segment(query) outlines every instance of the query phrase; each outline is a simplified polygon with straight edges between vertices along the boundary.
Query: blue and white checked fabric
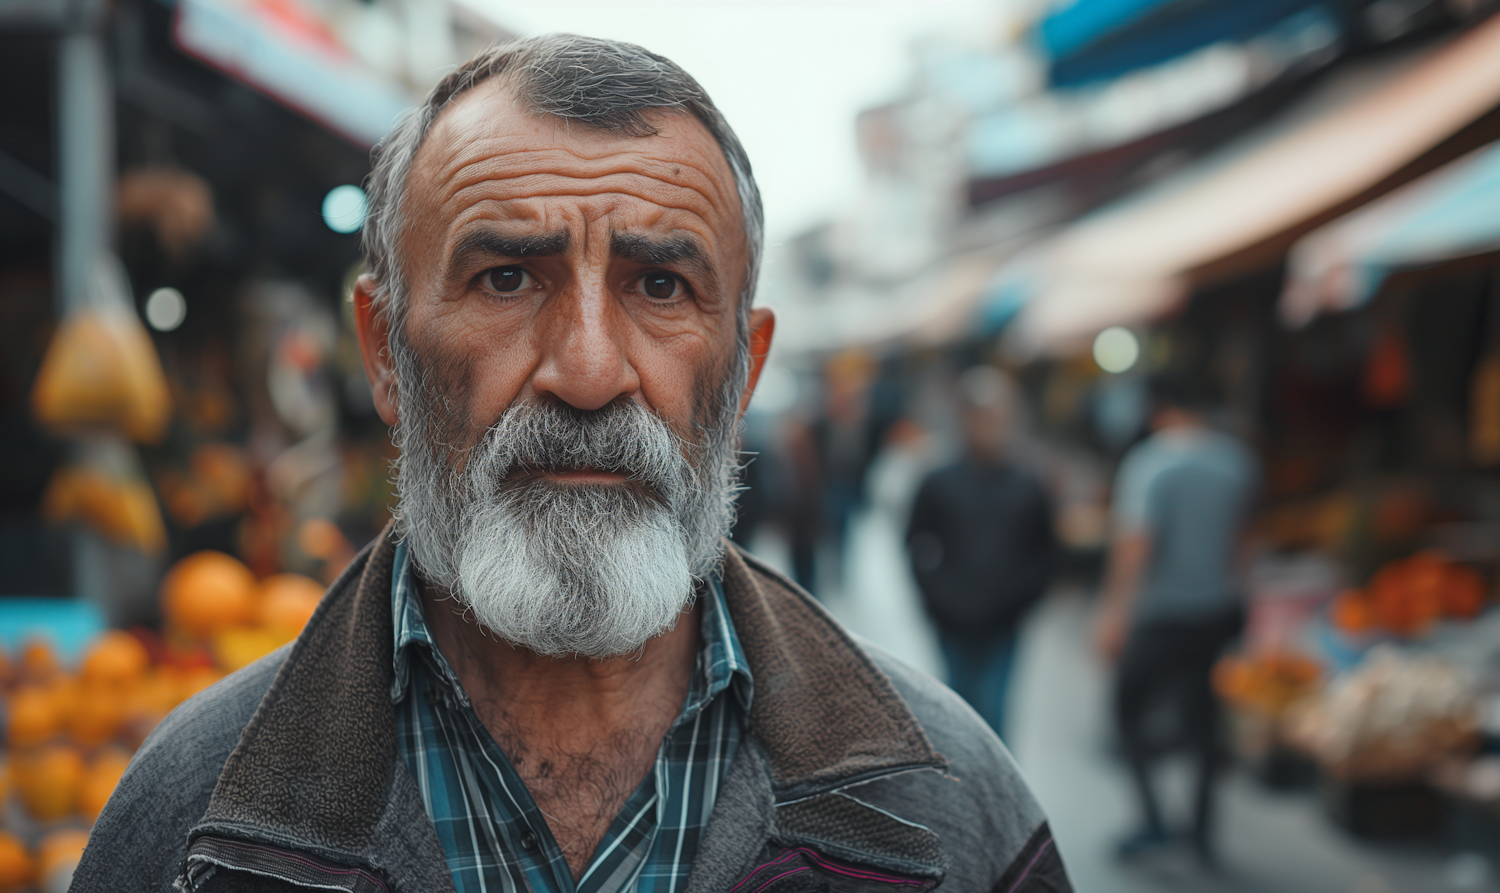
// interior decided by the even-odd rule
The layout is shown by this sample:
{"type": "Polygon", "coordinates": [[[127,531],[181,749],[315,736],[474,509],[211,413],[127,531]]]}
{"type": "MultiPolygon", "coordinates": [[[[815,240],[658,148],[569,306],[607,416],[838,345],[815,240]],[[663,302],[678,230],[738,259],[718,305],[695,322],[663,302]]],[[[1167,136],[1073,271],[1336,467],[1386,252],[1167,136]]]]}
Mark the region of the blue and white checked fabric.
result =
{"type": "Polygon", "coordinates": [[[753,691],[752,678],[727,610],[720,580],[710,580],[702,592],[701,645],[683,711],[664,738],[655,765],[612,822],[583,876],[576,882],[546,822],[505,754],[480,722],[454,672],[430,636],[405,544],[400,544],[395,555],[392,592],[397,748],[418,784],[441,841],[458,893],[618,893],[673,893],[684,888],[719,787],[740,740],[753,691]]]}

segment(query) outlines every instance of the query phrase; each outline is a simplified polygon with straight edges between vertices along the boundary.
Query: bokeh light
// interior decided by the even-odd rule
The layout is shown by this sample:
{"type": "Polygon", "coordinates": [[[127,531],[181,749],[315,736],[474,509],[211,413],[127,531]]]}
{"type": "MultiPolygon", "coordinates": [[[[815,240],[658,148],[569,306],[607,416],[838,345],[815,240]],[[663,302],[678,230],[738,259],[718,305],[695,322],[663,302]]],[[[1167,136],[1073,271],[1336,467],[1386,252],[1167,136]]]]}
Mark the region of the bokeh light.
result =
{"type": "Polygon", "coordinates": [[[353,233],[359,230],[364,222],[367,206],[366,194],[359,186],[345,184],[334,188],[325,196],[322,206],[322,214],[328,227],[338,233],[353,233]]]}
{"type": "Polygon", "coordinates": [[[149,296],[145,306],[145,313],[148,324],[154,329],[161,332],[169,332],[178,328],[185,319],[187,307],[184,297],[177,289],[166,287],[155,289],[149,296]]]}
{"type": "Polygon", "coordinates": [[[1134,366],[1140,356],[1140,345],[1136,336],[1126,328],[1116,326],[1105,329],[1096,336],[1093,346],[1093,357],[1100,368],[1106,372],[1118,374],[1126,371],[1134,366]]]}

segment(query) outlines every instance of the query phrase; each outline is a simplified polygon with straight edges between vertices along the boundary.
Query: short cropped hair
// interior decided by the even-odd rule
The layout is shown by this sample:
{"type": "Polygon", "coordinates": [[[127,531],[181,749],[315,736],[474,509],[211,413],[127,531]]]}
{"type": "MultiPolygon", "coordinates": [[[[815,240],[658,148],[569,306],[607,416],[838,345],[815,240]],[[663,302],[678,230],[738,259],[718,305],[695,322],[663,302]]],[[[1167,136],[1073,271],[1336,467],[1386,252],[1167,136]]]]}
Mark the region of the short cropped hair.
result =
{"type": "Polygon", "coordinates": [[[411,165],[430,128],[445,107],[475,85],[503,75],[521,103],[530,110],[629,137],[646,137],[658,133],[644,113],[653,110],[681,110],[698,118],[719,145],[734,176],[741,207],[748,260],[738,308],[738,338],[744,343],[763,244],[763,209],[746,152],[720,111],[693,77],[671,61],[634,44],[567,34],[553,34],[505,43],[479,53],[441,81],[421,105],[407,112],[372,152],[372,170],[367,180],[368,209],[362,237],[367,266],[378,282],[372,296],[377,309],[386,314],[393,334],[400,336],[406,313],[406,284],[397,246],[404,223],[403,211],[411,165]]]}

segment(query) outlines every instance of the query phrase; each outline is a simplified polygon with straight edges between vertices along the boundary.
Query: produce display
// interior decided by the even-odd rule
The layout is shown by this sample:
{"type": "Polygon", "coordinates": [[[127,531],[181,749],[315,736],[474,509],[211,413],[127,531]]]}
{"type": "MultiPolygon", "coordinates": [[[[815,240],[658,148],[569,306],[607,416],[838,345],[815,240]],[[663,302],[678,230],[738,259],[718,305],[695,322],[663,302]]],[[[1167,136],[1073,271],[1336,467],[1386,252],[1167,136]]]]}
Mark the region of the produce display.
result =
{"type": "Polygon", "coordinates": [[[0,652],[0,728],[4,729],[5,753],[0,789],[0,893],[30,889],[63,890],[87,838],[87,831],[124,773],[132,755],[155,726],[178,704],[222,678],[294,639],[314,611],[324,591],[319,582],[294,574],[276,574],[259,581],[237,558],[219,552],[200,552],[180,560],[168,573],[160,589],[164,626],[161,635],[145,630],[107,632],[92,643],[76,666],[65,666],[51,646],[34,639],[13,659],[0,652]]]}
{"type": "Polygon", "coordinates": [[[1233,706],[1270,718],[1279,718],[1292,705],[1318,691],[1322,686],[1323,668],[1318,662],[1303,654],[1287,651],[1274,651],[1255,655],[1227,655],[1216,664],[1213,676],[1214,688],[1222,699],[1233,706]]]}
{"type": "Polygon", "coordinates": [[[1441,760],[1470,750],[1478,741],[1479,706],[1472,682],[1447,661],[1437,657],[1408,654],[1389,644],[1374,648],[1358,668],[1332,681],[1323,691],[1296,708],[1285,729],[1291,742],[1316,757],[1325,771],[1339,778],[1366,780],[1414,779],[1441,760]]]}
{"type": "Polygon", "coordinates": [[[1351,634],[1382,632],[1408,637],[1420,635],[1439,619],[1472,619],[1483,610],[1488,600],[1483,578],[1474,569],[1452,562],[1436,551],[1425,551],[1387,565],[1375,574],[1364,589],[1345,590],[1335,601],[1330,612],[1330,620],[1338,629],[1351,634]]]}

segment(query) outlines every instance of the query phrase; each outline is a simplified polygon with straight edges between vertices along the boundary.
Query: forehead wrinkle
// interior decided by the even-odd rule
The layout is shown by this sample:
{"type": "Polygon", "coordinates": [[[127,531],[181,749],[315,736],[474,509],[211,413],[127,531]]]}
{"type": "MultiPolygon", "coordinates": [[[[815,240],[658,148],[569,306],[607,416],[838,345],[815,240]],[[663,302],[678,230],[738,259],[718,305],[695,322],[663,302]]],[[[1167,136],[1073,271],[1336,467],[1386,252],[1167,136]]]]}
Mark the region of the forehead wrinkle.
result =
{"type": "MultiPolygon", "coordinates": [[[[535,175],[587,182],[620,175],[663,187],[697,192],[709,205],[735,216],[740,216],[738,189],[728,165],[706,131],[702,134],[716,148],[710,156],[698,151],[666,157],[650,148],[670,138],[662,136],[613,140],[598,153],[581,152],[572,144],[529,149],[530,143],[517,134],[464,140],[455,152],[443,150],[446,157],[427,178],[440,194],[451,195],[479,182],[512,183],[535,175]]],[[[424,149],[443,141],[435,140],[424,145],[424,149]]]]}
{"type": "MultiPolygon", "coordinates": [[[[737,184],[723,151],[703,124],[685,112],[665,110],[654,115],[662,129],[655,137],[626,137],[554,119],[550,129],[524,124],[507,124],[506,115],[519,110],[507,97],[503,108],[477,105],[456,117],[452,107],[440,115],[429,138],[420,146],[409,177],[412,201],[409,220],[450,233],[476,218],[550,218],[548,209],[524,206],[551,197],[593,197],[623,199],[658,206],[651,211],[686,214],[695,220],[683,227],[707,237],[720,253],[740,247],[747,238],[737,184]]],[[[461,107],[484,97],[472,93],[455,104],[461,107]]]]}
{"type": "Polygon", "coordinates": [[[476,188],[493,192],[496,198],[509,199],[557,195],[579,197],[602,193],[622,193],[668,206],[686,209],[695,204],[704,205],[703,209],[692,209],[701,216],[716,213],[728,217],[737,215],[737,208],[727,201],[728,196],[709,178],[664,179],[642,171],[621,160],[606,169],[588,172],[515,163],[507,165],[503,159],[486,159],[456,169],[441,185],[442,205],[476,188]],[[506,165],[517,171],[512,175],[504,176],[506,165]]]}

